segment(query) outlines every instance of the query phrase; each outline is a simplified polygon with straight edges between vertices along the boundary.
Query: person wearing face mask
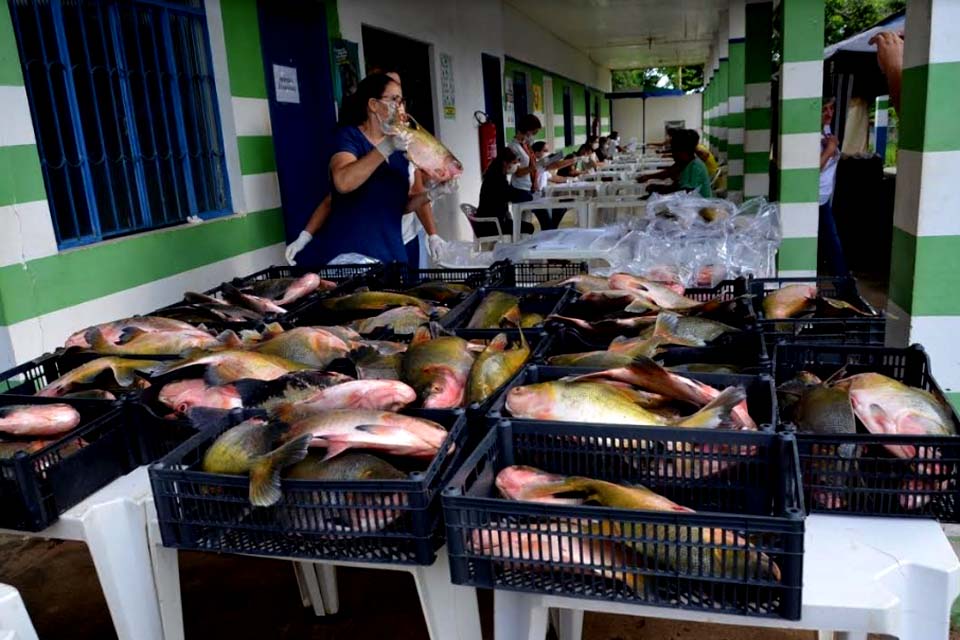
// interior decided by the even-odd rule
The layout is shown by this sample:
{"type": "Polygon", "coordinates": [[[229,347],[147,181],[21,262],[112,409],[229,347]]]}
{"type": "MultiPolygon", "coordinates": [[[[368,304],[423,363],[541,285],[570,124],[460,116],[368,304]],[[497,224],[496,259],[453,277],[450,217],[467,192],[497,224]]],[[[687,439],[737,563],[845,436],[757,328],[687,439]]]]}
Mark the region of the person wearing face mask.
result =
{"type": "MultiPolygon", "coordinates": [[[[434,261],[438,258],[440,250],[445,243],[437,233],[431,204],[428,200],[415,211],[404,214],[401,221],[402,237],[408,257],[408,262],[412,268],[419,268],[419,244],[418,232],[421,224],[427,235],[427,253],[434,261]]],[[[332,195],[328,194],[314,211],[304,228],[299,235],[285,250],[285,257],[288,264],[292,266],[297,265],[297,257],[311,241],[329,217],[332,206],[332,195]]],[[[411,163],[409,170],[409,180],[411,192],[415,194],[425,191],[422,172],[411,163]]],[[[385,75],[400,85],[402,80],[396,71],[385,71],[385,75]]],[[[382,70],[375,69],[370,73],[378,73],[382,70]]],[[[348,108],[345,103],[344,108],[348,108]]],[[[309,267],[314,265],[304,265],[309,267]]]]}
{"type": "Polygon", "coordinates": [[[616,157],[618,153],[622,152],[622,149],[619,145],[619,133],[613,130],[607,140],[607,144],[605,154],[608,158],[612,158],[616,157]]]}
{"type": "Polygon", "coordinates": [[[532,114],[527,114],[518,119],[515,138],[509,143],[508,147],[518,159],[519,167],[511,179],[511,183],[515,188],[533,192],[537,183],[537,177],[538,169],[536,161],[536,156],[532,148],[535,137],[542,127],[540,120],[532,114]]]}
{"type": "Polygon", "coordinates": [[[604,162],[599,158],[597,152],[600,146],[600,142],[598,136],[589,136],[586,143],[590,149],[590,160],[594,168],[603,166],[604,162]]]}
{"type": "Polygon", "coordinates": [[[401,231],[401,216],[408,211],[415,211],[438,194],[443,187],[411,195],[409,162],[404,153],[409,141],[409,133],[396,125],[404,120],[404,105],[401,85],[386,74],[369,74],[359,85],[357,92],[345,102],[330,167],[333,188],[329,214],[316,239],[320,263],[325,264],[342,253],[359,253],[385,262],[408,261],[401,231]]]}
{"type": "MultiPolygon", "coordinates": [[[[539,180],[535,190],[542,193],[549,183],[567,183],[567,178],[557,175],[558,171],[573,164],[573,160],[562,159],[552,162],[547,162],[550,156],[549,146],[543,141],[538,141],[533,144],[532,148],[537,157],[540,167],[539,180]]],[[[565,209],[548,210],[544,209],[533,210],[542,230],[557,229],[565,213],[565,209]]]]}
{"type": "MultiPolygon", "coordinates": [[[[511,148],[502,148],[483,174],[477,213],[478,217],[498,219],[502,233],[510,237],[513,231],[512,220],[509,210],[509,204],[513,202],[528,202],[534,198],[530,191],[514,187],[509,182],[520,167],[520,160],[511,148]]],[[[473,225],[476,236],[488,236],[497,235],[496,227],[493,222],[480,222],[473,225]]],[[[521,233],[531,234],[535,231],[532,223],[524,221],[521,225],[521,233]]]]}

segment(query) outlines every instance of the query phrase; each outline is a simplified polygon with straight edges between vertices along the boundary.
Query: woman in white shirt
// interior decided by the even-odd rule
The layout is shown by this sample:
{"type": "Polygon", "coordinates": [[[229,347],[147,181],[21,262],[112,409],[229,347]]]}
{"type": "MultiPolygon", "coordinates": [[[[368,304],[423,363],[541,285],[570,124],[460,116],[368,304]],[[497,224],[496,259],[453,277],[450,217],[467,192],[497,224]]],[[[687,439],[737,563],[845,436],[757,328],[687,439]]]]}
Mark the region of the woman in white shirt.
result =
{"type": "Polygon", "coordinates": [[[526,114],[518,119],[515,137],[508,145],[519,161],[519,167],[511,180],[511,185],[516,188],[530,192],[534,192],[537,181],[538,168],[536,161],[536,155],[532,149],[535,137],[542,127],[540,120],[532,114],[526,114]]]}

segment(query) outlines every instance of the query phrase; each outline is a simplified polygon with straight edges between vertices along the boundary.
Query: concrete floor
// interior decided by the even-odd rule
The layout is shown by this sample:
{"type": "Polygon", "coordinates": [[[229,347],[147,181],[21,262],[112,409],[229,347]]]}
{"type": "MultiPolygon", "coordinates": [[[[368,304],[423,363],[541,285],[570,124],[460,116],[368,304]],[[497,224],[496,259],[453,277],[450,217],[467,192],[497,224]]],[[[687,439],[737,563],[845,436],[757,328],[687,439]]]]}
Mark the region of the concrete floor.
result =
{"type": "MultiPolygon", "coordinates": [[[[338,570],[341,601],[340,614],[319,619],[301,605],[290,562],[186,552],[180,556],[186,635],[187,639],[274,640],[357,640],[389,638],[393,640],[426,640],[427,636],[413,580],[405,573],[357,569],[338,570]]],[[[82,543],[47,541],[0,535],[0,580],[19,588],[41,640],[109,640],[116,637],[89,554],[82,543]]],[[[815,640],[815,634],[807,632],[787,632],[595,614],[587,614],[583,640],[815,640]]],[[[485,591],[479,594],[484,639],[492,639],[492,595],[485,591]]]]}

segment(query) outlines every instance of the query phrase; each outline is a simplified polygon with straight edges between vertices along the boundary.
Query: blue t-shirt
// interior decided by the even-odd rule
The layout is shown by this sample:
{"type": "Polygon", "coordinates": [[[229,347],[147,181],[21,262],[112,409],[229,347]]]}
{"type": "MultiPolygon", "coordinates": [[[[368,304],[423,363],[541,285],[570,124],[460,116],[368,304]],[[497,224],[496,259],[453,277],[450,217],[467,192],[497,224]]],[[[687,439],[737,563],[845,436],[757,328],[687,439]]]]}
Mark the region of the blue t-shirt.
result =
{"type": "MultiPolygon", "coordinates": [[[[333,189],[331,213],[317,237],[319,259],[323,265],[342,253],[357,252],[386,262],[407,260],[407,254],[402,240],[401,217],[405,213],[409,190],[409,163],[404,153],[399,151],[391,154],[388,162],[382,163],[364,183],[350,193],[342,194],[333,189]]],[[[333,153],[348,152],[360,159],[375,148],[355,125],[339,128],[333,153]]]]}

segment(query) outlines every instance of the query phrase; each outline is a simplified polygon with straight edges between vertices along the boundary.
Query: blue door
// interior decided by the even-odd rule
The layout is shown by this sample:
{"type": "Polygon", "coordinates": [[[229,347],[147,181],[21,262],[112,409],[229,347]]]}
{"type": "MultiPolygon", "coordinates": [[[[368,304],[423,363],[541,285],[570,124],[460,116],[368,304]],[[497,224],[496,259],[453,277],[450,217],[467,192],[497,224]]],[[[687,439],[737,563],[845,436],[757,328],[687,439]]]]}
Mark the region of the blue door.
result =
{"type": "MultiPolygon", "coordinates": [[[[322,3],[297,0],[259,0],[258,5],[262,48],[281,199],[288,243],[297,237],[314,210],[329,192],[329,162],[336,122],[329,58],[327,31],[322,3]],[[281,94],[278,100],[275,66],[281,66],[281,94]],[[290,69],[295,69],[296,81],[294,85],[290,69]]],[[[298,266],[317,266],[312,243],[297,257],[298,266]]]]}

